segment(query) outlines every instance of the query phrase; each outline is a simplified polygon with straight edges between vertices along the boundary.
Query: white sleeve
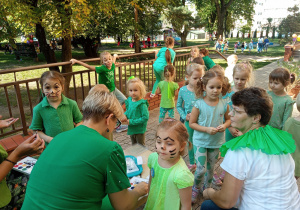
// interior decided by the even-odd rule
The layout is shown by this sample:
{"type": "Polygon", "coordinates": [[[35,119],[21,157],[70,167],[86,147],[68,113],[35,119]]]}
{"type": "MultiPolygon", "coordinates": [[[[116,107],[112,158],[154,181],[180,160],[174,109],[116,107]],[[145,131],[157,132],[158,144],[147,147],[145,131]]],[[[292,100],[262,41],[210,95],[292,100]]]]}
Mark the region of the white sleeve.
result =
{"type": "Polygon", "coordinates": [[[233,151],[229,149],[226,154],[222,163],[221,162],[221,167],[228,173],[240,180],[245,180],[245,179],[247,176],[249,170],[249,166],[248,161],[244,152],[243,147],[242,149],[238,149],[233,151]]]}

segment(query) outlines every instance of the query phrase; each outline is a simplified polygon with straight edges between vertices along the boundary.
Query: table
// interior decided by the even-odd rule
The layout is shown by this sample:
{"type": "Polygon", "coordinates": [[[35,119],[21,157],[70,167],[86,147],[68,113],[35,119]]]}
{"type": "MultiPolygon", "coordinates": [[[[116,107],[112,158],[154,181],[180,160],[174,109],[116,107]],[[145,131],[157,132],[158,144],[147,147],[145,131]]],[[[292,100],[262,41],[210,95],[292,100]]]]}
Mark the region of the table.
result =
{"type": "Polygon", "coordinates": [[[150,171],[147,165],[148,161],[148,158],[151,153],[153,153],[153,152],[149,150],[144,146],[140,144],[135,144],[124,150],[124,154],[127,155],[131,155],[137,157],[137,156],[141,156],[143,160],[143,165],[142,163],[143,171],[141,174],[141,178],[145,178],[150,175],[150,171]]]}

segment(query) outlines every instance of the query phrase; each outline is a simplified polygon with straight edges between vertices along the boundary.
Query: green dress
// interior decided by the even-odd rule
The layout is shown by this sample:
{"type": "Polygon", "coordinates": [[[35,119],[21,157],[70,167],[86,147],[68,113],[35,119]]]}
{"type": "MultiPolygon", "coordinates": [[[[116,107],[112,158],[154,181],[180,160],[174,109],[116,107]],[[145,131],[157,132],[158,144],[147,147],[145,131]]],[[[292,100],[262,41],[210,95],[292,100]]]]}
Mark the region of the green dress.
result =
{"type": "Polygon", "coordinates": [[[286,122],[283,128],[283,130],[288,132],[288,133],[292,134],[293,139],[295,140],[296,145],[296,149],[294,153],[292,153],[292,156],[295,162],[295,176],[296,176],[300,177],[300,121],[293,119],[295,118],[290,117],[286,122]]]}

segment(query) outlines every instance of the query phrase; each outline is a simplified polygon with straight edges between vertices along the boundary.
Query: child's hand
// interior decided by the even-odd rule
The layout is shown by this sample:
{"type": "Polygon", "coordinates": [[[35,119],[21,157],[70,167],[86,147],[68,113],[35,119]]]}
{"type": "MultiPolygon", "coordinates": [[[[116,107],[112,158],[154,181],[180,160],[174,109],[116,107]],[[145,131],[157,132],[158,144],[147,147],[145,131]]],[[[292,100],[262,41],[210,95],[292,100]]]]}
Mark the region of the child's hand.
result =
{"type": "Polygon", "coordinates": [[[77,60],[75,59],[73,59],[69,60],[73,63],[70,65],[74,65],[75,64],[77,60]]]}
{"type": "Polygon", "coordinates": [[[213,135],[217,133],[218,131],[218,129],[213,127],[207,127],[206,129],[206,133],[209,133],[207,134],[213,135]]]}
{"type": "Polygon", "coordinates": [[[130,120],[128,118],[127,122],[129,126],[130,123],[130,120]]]}
{"type": "Polygon", "coordinates": [[[244,134],[240,131],[236,129],[235,137],[237,137],[242,135],[244,134]]]}
{"type": "Polygon", "coordinates": [[[224,124],[220,125],[217,127],[219,133],[220,132],[224,132],[226,128],[224,124]]]}
{"type": "Polygon", "coordinates": [[[125,117],[121,119],[121,122],[128,122],[128,121],[127,117],[125,117]]]}
{"type": "Polygon", "coordinates": [[[118,54],[116,54],[112,55],[116,58],[118,57],[118,54]]]}
{"type": "Polygon", "coordinates": [[[188,113],[186,116],[186,121],[189,121],[191,114],[192,113],[188,113]]]}
{"type": "Polygon", "coordinates": [[[20,119],[18,118],[10,118],[3,120],[1,120],[2,116],[1,114],[0,117],[0,128],[4,128],[8,127],[13,124],[18,120],[20,119]]]}

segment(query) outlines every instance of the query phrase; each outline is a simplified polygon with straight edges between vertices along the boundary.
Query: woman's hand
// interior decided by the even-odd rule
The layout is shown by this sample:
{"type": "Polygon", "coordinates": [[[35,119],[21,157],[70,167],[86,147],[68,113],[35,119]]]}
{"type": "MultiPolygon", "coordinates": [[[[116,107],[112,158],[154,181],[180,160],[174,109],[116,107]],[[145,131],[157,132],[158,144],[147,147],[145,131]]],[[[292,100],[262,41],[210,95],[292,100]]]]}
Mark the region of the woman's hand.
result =
{"type": "Polygon", "coordinates": [[[146,195],[148,192],[148,184],[144,182],[140,182],[140,183],[136,185],[134,189],[136,192],[137,194],[138,192],[139,197],[146,195]]]}
{"type": "Polygon", "coordinates": [[[29,156],[35,154],[41,154],[44,148],[45,144],[43,140],[36,134],[34,134],[18,146],[13,152],[18,160],[13,160],[16,162],[24,156],[29,156]]]}
{"type": "Polygon", "coordinates": [[[212,188],[208,188],[203,191],[203,196],[205,200],[209,200],[212,198],[210,196],[216,191],[212,188]]]}
{"type": "Polygon", "coordinates": [[[206,127],[206,133],[210,134],[211,135],[215,135],[218,131],[218,129],[213,127],[206,127]]]}
{"type": "Polygon", "coordinates": [[[13,124],[18,120],[20,119],[18,118],[10,118],[3,120],[1,120],[2,119],[2,115],[0,115],[0,123],[0,128],[4,128],[8,127],[13,124]]]}

